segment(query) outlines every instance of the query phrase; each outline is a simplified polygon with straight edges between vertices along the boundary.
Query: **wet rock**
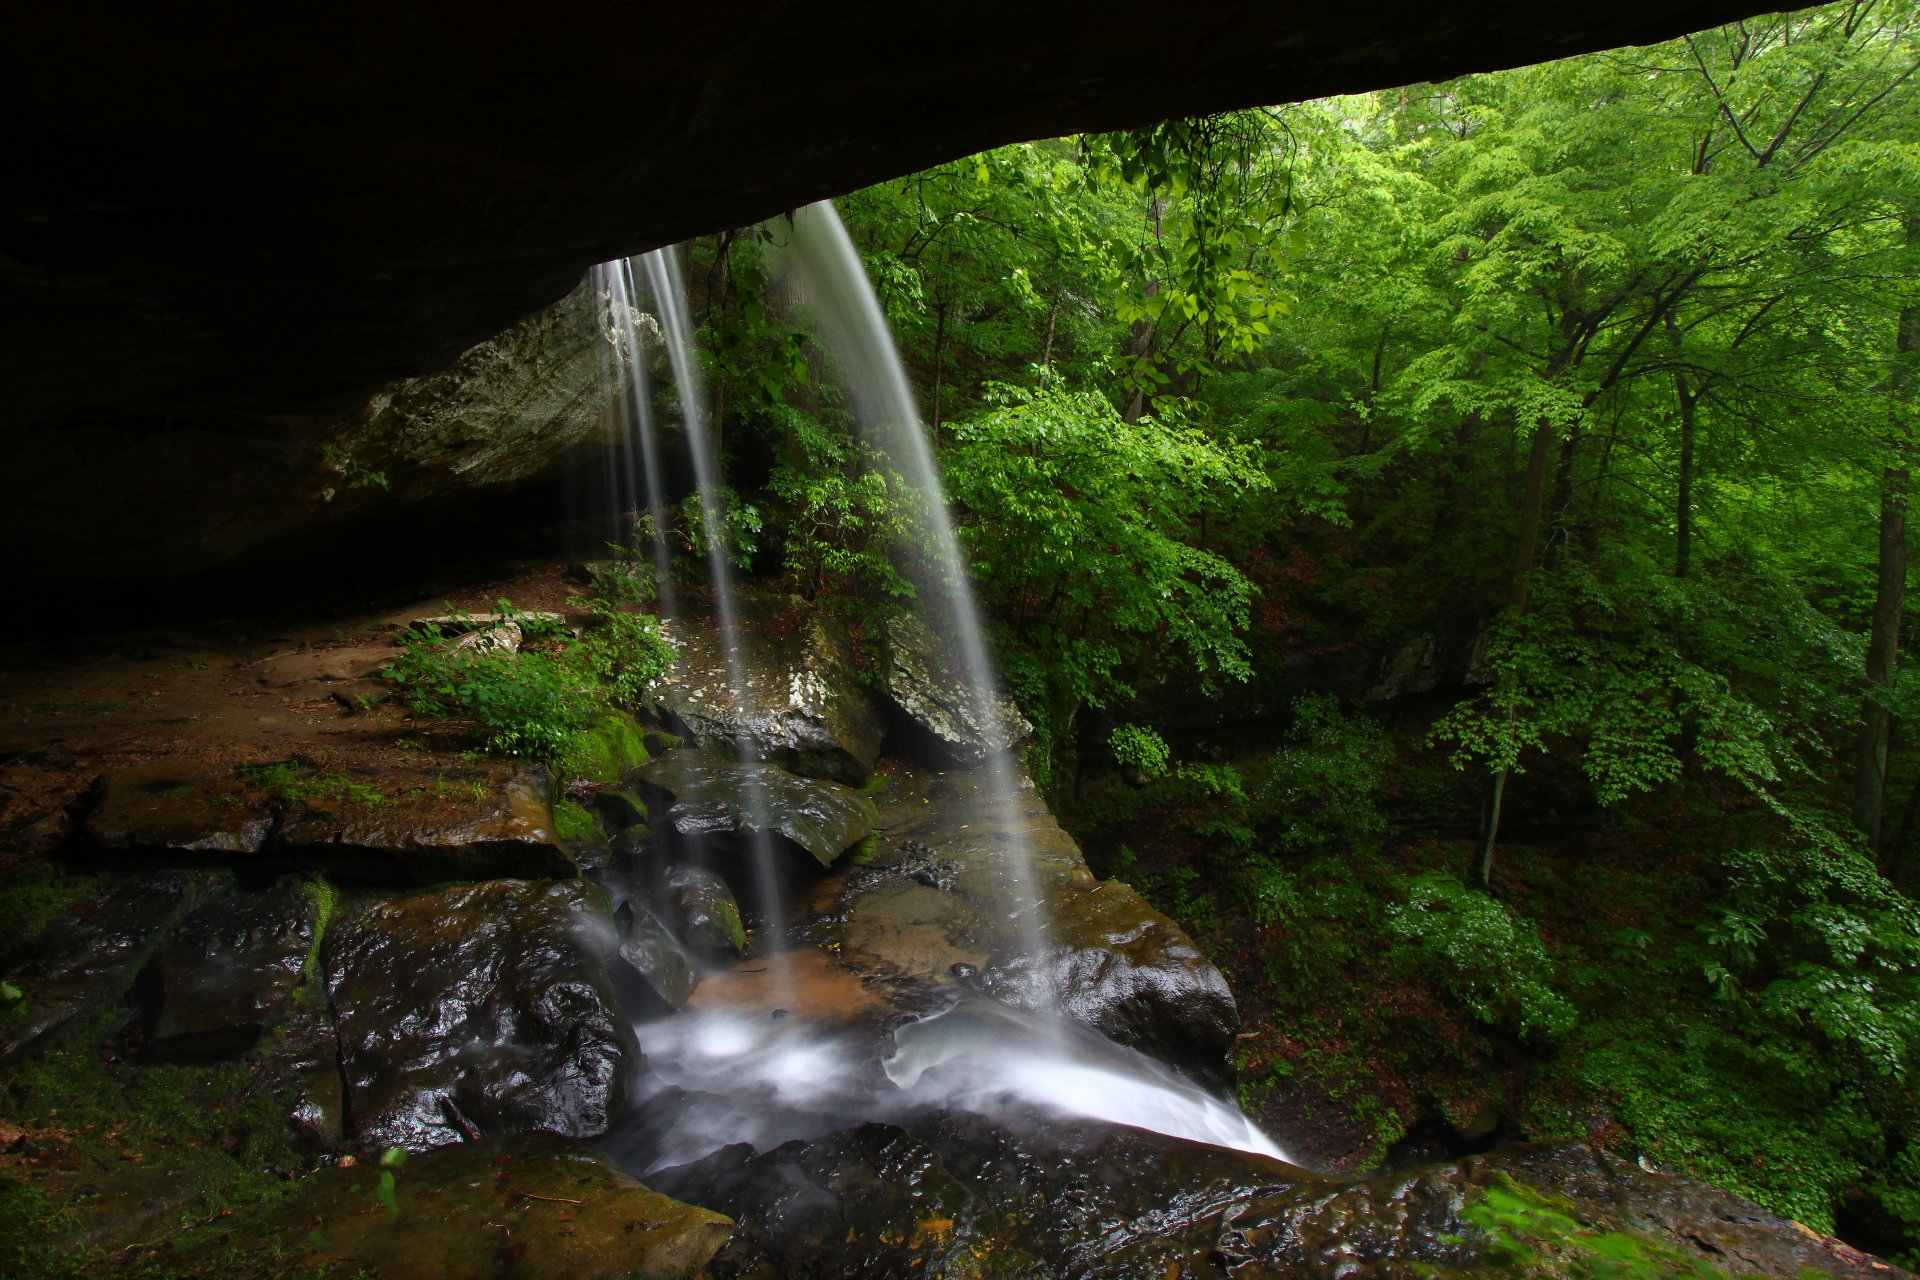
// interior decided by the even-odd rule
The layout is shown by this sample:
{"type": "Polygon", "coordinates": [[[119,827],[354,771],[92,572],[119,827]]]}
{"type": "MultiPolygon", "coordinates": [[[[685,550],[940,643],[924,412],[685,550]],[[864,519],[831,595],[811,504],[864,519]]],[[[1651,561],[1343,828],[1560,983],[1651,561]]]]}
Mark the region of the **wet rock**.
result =
{"type": "Polygon", "coordinates": [[[777,834],[804,850],[823,866],[830,866],[843,852],[872,832],[878,817],[871,801],[861,793],[843,785],[812,778],[801,778],[773,765],[727,761],[703,752],[683,750],[672,752],[642,769],[637,776],[672,800],[660,822],[683,839],[693,840],[732,835],[777,834]]]}
{"type": "Polygon", "coordinates": [[[390,646],[339,648],[315,651],[298,651],[274,655],[258,663],[258,682],[269,687],[285,687],[309,681],[334,683],[362,681],[377,673],[381,667],[396,657],[396,650],[390,646]]]}
{"type": "Polygon", "coordinates": [[[688,866],[674,866],[665,870],[660,895],[660,902],[680,940],[693,951],[713,954],[740,953],[745,947],[744,925],[737,902],[730,888],[720,876],[706,869],[688,866]]]}
{"type": "Polygon", "coordinates": [[[410,1159],[393,1174],[398,1214],[390,1214],[374,1193],[380,1170],[366,1166],[324,1170],[312,1176],[296,1198],[263,1213],[244,1214],[203,1246],[205,1259],[221,1259],[220,1273],[227,1273],[230,1252],[271,1266],[271,1273],[338,1280],[485,1280],[506,1275],[528,1280],[686,1280],[702,1275],[732,1226],[719,1214],[675,1201],[631,1179],[585,1145],[530,1134],[439,1150],[410,1159]]]}
{"type": "Polygon", "coordinates": [[[792,773],[857,786],[864,785],[879,755],[884,728],[879,712],[860,680],[847,643],[834,627],[822,618],[789,618],[764,605],[752,604],[755,643],[747,651],[744,699],[733,689],[720,631],[710,627],[675,627],[670,635],[680,652],[673,668],[654,693],[658,709],[682,723],[700,745],[732,754],[743,742],[750,758],[777,763],[792,773]]]}
{"type": "Polygon", "coordinates": [[[132,766],[102,774],[94,784],[90,810],[83,824],[83,834],[95,848],[121,853],[173,855],[187,862],[210,862],[261,851],[274,821],[267,793],[237,776],[231,769],[188,759],[174,759],[132,766]]]}
{"type": "Polygon", "coordinates": [[[991,708],[976,694],[964,665],[923,621],[909,614],[890,619],[886,626],[885,689],[892,702],[914,730],[915,744],[940,763],[968,766],[1017,748],[1031,736],[1032,728],[1013,701],[1003,697],[991,708]]]}
{"type": "Polygon", "coordinates": [[[237,1057],[253,1048],[289,1000],[306,964],[312,938],[313,902],[303,887],[285,886],[258,893],[235,892],[191,911],[143,971],[141,982],[152,1010],[145,1056],[158,1061],[205,1061],[237,1057]]]}
{"type": "Polygon", "coordinates": [[[657,1005],[655,1012],[682,1009],[690,999],[699,980],[697,966],[664,925],[641,903],[627,901],[616,910],[615,919],[619,937],[618,954],[645,984],[653,999],[641,1002],[657,1005]]]}
{"type": "Polygon", "coordinates": [[[1432,1268],[1475,1274],[1585,1275],[1598,1273],[1736,1275],[1785,1280],[1813,1275],[1892,1278],[1898,1270],[1723,1191],[1648,1171],[1606,1154],[1568,1142],[1516,1146],[1399,1176],[1349,1184],[1329,1194],[1258,1196],[1221,1212],[1218,1255],[1231,1274],[1258,1280],[1410,1274],[1432,1268]]]}
{"type": "Polygon", "coordinates": [[[136,879],[102,878],[81,888],[33,936],[0,939],[0,977],[23,991],[23,998],[0,1024],[0,1062],[54,1039],[64,1027],[94,1011],[118,1007],[173,921],[195,905],[204,891],[204,883],[177,873],[136,879]]]}
{"type": "Polygon", "coordinates": [[[1009,1003],[1038,1008],[1051,1001],[1060,1011],[1216,1087],[1230,1079],[1228,1060],[1239,1024],[1229,987],[1182,931],[1121,882],[1096,880],[1073,842],[1023,777],[1011,771],[1004,790],[1015,802],[1012,815],[999,813],[985,768],[937,775],[903,774],[890,777],[877,793],[879,832],[872,860],[844,879],[834,901],[813,926],[812,935],[864,976],[884,980],[907,1004],[950,1003],[968,991],[984,990],[1009,1003]],[[1035,911],[1051,932],[1051,941],[1037,946],[1035,911]]]}
{"type": "Polygon", "coordinates": [[[1014,949],[997,953],[977,977],[980,990],[1018,1008],[1057,1011],[1116,1040],[1183,1069],[1210,1086],[1225,1087],[1233,1081],[1231,1055],[1241,1023],[1228,982],[1176,924],[1147,904],[1132,888],[1116,880],[1049,896],[1047,905],[1050,928],[1046,946],[1037,952],[1014,949]]]}
{"type": "Polygon", "coordinates": [[[290,865],[323,868],[332,876],[362,881],[427,884],[450,879],[571,876],[578,869],[553,828],[551,779],[543,768],[502,762],[445,770],[391,769],[322,778],[313,784],[311,797],[291,801],[266,850],[273,859],[290,865]]]}
{"type": "Polygon", "coordinates": [[[605,893],[580,880],[551,883],[499,880],[373,903],[329,931],[327,963],[353,1140],[369,1150],[394,1145],[420,1150],[480,1135],[539,1130],[580,1137],[598,1135],[620,1107],[640,1056],[605,969],[616,942],[605,893]]]}
{"type": "Polygon", "coordinates": [[[759,1157],[746,1145],[725,1148],[694,1165],[663,1171],[655,1180],[672,1194],[717,1207],[737,1219],[736,1231],[714,1262],[716,1275],[739,1277],[952,1276],[1041,1277],[1053,1274],[1022,1248],[1010,1218],[1020,1202],[1007,1203],[1008,1218],[946,1169],[938,1153],[894,1125],[871,1124],[812,1142],[792,1142],[759,1157]]]}

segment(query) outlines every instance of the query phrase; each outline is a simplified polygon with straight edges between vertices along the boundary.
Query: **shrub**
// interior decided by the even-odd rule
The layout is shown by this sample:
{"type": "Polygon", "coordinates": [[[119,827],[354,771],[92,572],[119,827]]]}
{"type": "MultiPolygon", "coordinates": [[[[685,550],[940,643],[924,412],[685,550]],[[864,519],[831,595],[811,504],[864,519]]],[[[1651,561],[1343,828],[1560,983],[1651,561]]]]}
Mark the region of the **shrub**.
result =
{"type": "Polygon", "coordinates": [[[1566,1034],[1576,1021],[1573,1007],[1552,987],[1553,966],[1536,931],[1502,905],[1443,871],[1428,871],[1405,883],[1406,900],[1387,911],[1386,932],[1403,946],[1401,962],[1428,972],[1483,1025],[1501,1028],[1529,1039],[1546,1039],[1566,1034]]]}

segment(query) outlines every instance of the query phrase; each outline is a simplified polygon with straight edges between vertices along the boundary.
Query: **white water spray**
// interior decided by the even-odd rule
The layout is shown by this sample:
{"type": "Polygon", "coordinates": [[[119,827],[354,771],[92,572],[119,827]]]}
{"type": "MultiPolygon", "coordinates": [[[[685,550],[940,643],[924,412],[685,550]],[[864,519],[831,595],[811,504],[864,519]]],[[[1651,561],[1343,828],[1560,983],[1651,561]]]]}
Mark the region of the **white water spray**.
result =
{"type": "MultiPolygon", "coordinates": [[[[800,208],[792,217],[789,254],[809,286],[814,312],[832,345],[864,433],[885,454],[921,500],[933,571],[916,575],[921,601],[936,612],[942,633],[956,643],[967,676],[967,695],[975,701],[975,723],[998,727],[1002,702],[997,676],[987,648],[981,617],[949,514],[942,480],[888,325],[852,242],[830,201],[800,208]]],[[[1004,848],[1014,888],[1012,908],[1023,953],[1037,958],[1047,949],[1048,925],[1035,883],[1031,847],[1024,830],[1018,776],[1004,753],[980,765],[998,825],[1007,838],[1004,848]]]]}

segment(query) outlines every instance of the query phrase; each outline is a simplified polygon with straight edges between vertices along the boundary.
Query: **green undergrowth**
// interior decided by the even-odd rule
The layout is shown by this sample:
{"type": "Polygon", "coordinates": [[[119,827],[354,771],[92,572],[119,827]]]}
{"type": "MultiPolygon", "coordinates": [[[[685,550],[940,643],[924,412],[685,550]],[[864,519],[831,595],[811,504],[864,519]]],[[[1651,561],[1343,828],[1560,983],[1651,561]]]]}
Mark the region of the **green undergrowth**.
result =
{"type": "MultiPolygon", "coordinates": [[[[1091,854],[1179,921],[1228,973],[1252,1036],[1240,1048],[1243,1105],[1282,1134],[1350,1169],[1378,1165],[1412,1134],[1462,1147],[1502,1138],[1572,1138],[1724,1187],[1823,1232],[1836,1230],[1841,1203],[1866,1203],[1920,1249],[1920,1115],[1909,1079],[1920,1036],[1916,913],[1843,843],[1728,803],[1705,786],[1616,811],[1598,829],[1554,845],[1505,845],[1493,897],[1466,883],[1471,841],[1393,834],[1404,813],[1426,807],[1433,765],[1414,732],[1392,737],[1327,704],[1299,707],[1292,739],[1266,754],[1221,764],[1172,759],[1148,785],[1094,796],[1076,822],[1091,854]]],[[[1667,1274],[1665,1264],[1598,1257],[1591,1274],[1667,1274]]]]}
{"type": "Polygon", "coordinates": [[[672,649],[653,619],[603,599],[589,602],[592,623],[577,638],[566,629],[523,612],[502,599],[497,612],[520,625],[525,636],[518,651],[461,645],[441,626],[429,623],[404,635],[400,655],[383,668],[384,677],[399,687],[414,714],[467,721],[476,744],[489,753],[545,761],[567,776],[582,776],[605,765],[628,745],[607,740],[610,714],[639,704],[648,686],[672,664],[672,649]]]}
{"type": "Polygon", "coordinates": [[[305,761],[292,760],[278,763],[240,766],[238,772],[243,779],[261,787],[282,803],[297,803],[324,806],[331,804],[348,804],[366,807],[376,807],[389,802],[389,797],[373,784],[353,777],[340,770],[320,769],[305,761]]]}

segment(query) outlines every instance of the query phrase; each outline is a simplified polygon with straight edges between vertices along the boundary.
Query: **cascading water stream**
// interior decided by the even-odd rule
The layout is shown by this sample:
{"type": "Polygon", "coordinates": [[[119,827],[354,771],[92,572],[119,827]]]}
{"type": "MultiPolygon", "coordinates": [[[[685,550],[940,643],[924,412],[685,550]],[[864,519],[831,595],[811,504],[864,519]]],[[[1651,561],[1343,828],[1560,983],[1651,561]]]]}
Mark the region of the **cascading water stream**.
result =
{"type": "MultiPolygon", "coordinates": [[[[921,501],[932,571],[915,574],[921,600],[937,612],[942,632],[958,647],[966,678],[966,695],[975,702],[975,721],[992,732],[1000,726],[1001,695],[978,608],[948,510],[944,487],[889,327],[854,246],[831,202],[818,202],[792,214],[789,255],[808,285],[814,313],[826,332],[855,403],[857,419],[870,442],[888,458],[921,501]]],[[[1022,821],[1021,780],[1005,749],[980,765],[1014,889],[1010,908],[1022,953],[1037,958],[1045,953],[1050,933],[1035,881],[1032,852],[1022,821]]],[[[1050,997],[1044,984],[1036,984],[1034,996],[1044,1005],[1050,997]]]]}
{"type": "MultiPolygon", "coordinates": [[[[1018,1128],[1047,1113],[1083,1116],[1267,1156],[1285,1157],[1243,1114],[1153,1061],[1059,1017],[1051,1006],[1027,1013],[969,996],[941,1013],[894,1028],[888,1044],[834,1019],[769,1019],[742,1006],[690,1008],[645,1029],[651,1088],[674,1090],[675,1102],[625,1139],[649,1169],[685,1163],[742,1140],[763,1149],[853,1124],[904,1117],[927,1106],[973,1111],[1018,1128]]],[[[936,466],[887,325],[851,242],[830,204],[797,213],[789,250],[845,376],[865,435],[901,474],[922,505],[928,564],[914,574],[922,602],[959,654],[976,725],[1002,732],[1001,748],[975,771],[993,811],[984,842],[1008,870],[1013,941],[1027,956],[1043,955],[1049,936],[1034,871],[1020,776],[1006,746],[998,684],[936,466]]],[[[659,454],[648,399],[635,274],[644,275],[679,396],[702,508],[714,614],[735,705],[750,703],[748,644],[727,551],[718,449],[698,365],[686,288],[673,249],[596,269],[609,301],[610,336],[627,380],[665,610],[673,617],[659,454]]],[[[785,914],[762,787],[745,778],[742,800],[757,832],[748,838],[766,926],[768,993],[779,1007],[791,1006],[798,980],[780,943],[785,914]]],[[[753,758],[751,743],[740,741],[739,756],[753,758]]],[[[632,441],[626,448],[630,498],[632,441]]]]}
{"type": "MultiPolygon", "coordinates": [[[[748,638],[743,630],[727,545],[718,448],[706,401],[704,378],[699,367],[687,291],[675,249],[669,247],[651,251],[638,259],[650,286],[679,396],[701,505],[715,625],[725,658],[731,695],[736,708],[750,705],[748,638]]],[[[756,882],[770,977],[775,992],[790,991],[791,981],[781,937],[787,920],[784,899],[764,788],[750,776],[742,778],[742,799],[748,818],[744,835],[756,882]]],[[[752,743],[743,736],[736,741],[736,753],[742,761],[756,758],[752,743]]]]}
{"type": "Polygon", "coordinates": [[[631,259],[594,266],[591,279],[606,318],[606,339],[611,361],[602,374],[609,382],[618,379],[623,394],[617,398],[615,413],[625,415],[613,439],[617,462],[609,478],[613,511],[630,514],[644,495],[655,587],[661,616],[670,620],[678,617],[677,598],[671,570],[661,458],[653,418],[640,313],[635,306],[631,259]]]}

